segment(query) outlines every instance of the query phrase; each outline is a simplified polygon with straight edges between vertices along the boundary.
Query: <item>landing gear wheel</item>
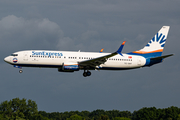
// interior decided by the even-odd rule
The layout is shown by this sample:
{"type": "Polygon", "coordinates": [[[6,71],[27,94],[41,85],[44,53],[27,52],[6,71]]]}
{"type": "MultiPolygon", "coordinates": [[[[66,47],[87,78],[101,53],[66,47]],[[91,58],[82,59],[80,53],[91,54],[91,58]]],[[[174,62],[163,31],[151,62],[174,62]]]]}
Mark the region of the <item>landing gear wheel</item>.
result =
{"type": "Polygon", "coordinates": [[[19,73],[22,73],[24,71],[20,70],[19,69],[19,73]]]}
{"type": "Polygon", "coordinates": [[[87,73],[85,71],[83,74],[84,77],[87,77],[87,73]]]}
{"type": "Polygon", "coordinates": [[[84,71],[83,76],[86,77],[91,75],[91,72],[89,71],[85,72],[87,71],[84,71]]]}
{"type": "Polygon", "coordinates": [[[90,73],[92,72],[88,71],[86,72],[87,76],[90,76],[92,74],[90,73]]]}

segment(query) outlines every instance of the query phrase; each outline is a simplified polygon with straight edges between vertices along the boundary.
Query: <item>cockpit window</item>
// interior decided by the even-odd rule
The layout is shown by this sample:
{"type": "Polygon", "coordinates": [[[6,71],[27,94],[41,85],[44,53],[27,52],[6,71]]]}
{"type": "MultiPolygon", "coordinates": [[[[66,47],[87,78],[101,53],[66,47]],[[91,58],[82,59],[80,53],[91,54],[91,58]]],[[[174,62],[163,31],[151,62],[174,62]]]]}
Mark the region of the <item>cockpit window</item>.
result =
{"type": "Polygon", "coordinates": [[[18,56],[18,54],[11,54],[11,56],[18,56]]]}

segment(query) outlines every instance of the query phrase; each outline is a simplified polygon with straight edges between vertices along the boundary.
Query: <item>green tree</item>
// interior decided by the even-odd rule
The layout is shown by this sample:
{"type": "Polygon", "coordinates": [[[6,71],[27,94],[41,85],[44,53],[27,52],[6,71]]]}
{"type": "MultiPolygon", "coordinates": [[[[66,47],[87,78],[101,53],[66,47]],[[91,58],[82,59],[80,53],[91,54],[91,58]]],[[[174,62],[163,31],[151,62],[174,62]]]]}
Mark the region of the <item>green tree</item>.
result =
{"type": "Polygon", "coordinates": [[[156,108],[155,107],[149,108],[145,108],[147,107],[143,108],[137,111],[134,111],[133,116],[133,120],[158,120],[158,118],[156,114],[156,108]]]}
{"type": "Polygon", "coordinates": [[[38,114],[48,118],[49,117],[49,113],[47,113],[44,111],[39,111],[38,114]]]}
{"type": "Polygon", "coordinates": [[[114,120],[132,120],[130,118],[120,117],[115,117],[114,120]]]}
{"type": "Polygon", "coordinates": [[[92,111],[89,115],[89,116],[92,120],[92,118],[95,120],[97,120],[101,115],[105,115],[105,111],[103,110],[98,109],[94,111],[92,111]]]}
{"type": "Polygon", "coordinates": [[[109,120],[109,117],[106,115],[101,115],[99,119],[97,120],[109,120]]]}
{"type": "Polygon", "coordinates": [[[119,113],[119,117],[121,117],[130,118],[132,114],[130,113],[132,112],[126,111],[120,111],[119,113]]]}
{"type": "Polygon", "coordinates": [[[180,120],[180,114],[178,114],[178,116],[177,120],[180,120]]]}
{"type": "Polygon", "coordinates": [[[69,118],[65,119],[68,120],[82,120],[82,117],[76,114],[74,115],[73,115],[69,118]]]}
{"type": "Polygon", "coordinates": [[[28,100],[28,102],[26,102],[26,99],[22,98],[24,99],[15,98],[9,101],[5,101],[0,104],[0,113],[2,113],[4,118],[11,119],[33,119],[35,118],[33,117],[38,115],[37,105],[34,101],[28,100]]]}
{"type": "Polygon", "coordinates": [[[177,107],[172,106],[170,107],[169,107],[165,109],[166,115],[166,119],[178,120],[176,119],[178,119],[178,115],[180,111],[179,110],[177,107]]]}
{"type": "Polygon", "coordinates": [[[111,120],[116,117],[120,117],[119,116],[120,111],[118,110],[110,110],[112,111],[108,111],[106,112],[109,117],[110,120],[111,118],[111,120]]]}

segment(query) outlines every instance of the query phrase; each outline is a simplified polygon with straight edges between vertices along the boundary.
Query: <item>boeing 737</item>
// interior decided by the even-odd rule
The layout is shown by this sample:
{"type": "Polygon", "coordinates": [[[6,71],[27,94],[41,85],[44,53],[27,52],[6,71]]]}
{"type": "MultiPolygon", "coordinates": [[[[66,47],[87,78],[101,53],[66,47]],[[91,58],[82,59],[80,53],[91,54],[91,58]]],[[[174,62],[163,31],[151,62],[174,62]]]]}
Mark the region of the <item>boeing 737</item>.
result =
{"type": "Polygon", "coordinates": [[[75,71],[84,70],[83,75],[85,77],[90,76],[91,74],[90,70],[123,70],[139,68],[149,66],[151,66],[155,64],[160,63],[167,57],[174,55],[172,54],[161,56],[164,48],[168,33],[170,26],[163,26],[158,32],[149,42],[144,48],[137,51],[130,52],[125,54],[121,53],[122,50],[125,43],[125,40],[121,45],[118,50],[112,53],[102,53],[103,49],[99,52],[85,52],[77,51],[79,52],[65,51],[59,51],[37,50],[28,50],[16,52],[5,58],[4,57],[4,61],[12,65],[16,68],[20,68],[19,73],[22,73],[22,67],[40,67],[57,68],[59,72],[73,72],[75,71]]]}

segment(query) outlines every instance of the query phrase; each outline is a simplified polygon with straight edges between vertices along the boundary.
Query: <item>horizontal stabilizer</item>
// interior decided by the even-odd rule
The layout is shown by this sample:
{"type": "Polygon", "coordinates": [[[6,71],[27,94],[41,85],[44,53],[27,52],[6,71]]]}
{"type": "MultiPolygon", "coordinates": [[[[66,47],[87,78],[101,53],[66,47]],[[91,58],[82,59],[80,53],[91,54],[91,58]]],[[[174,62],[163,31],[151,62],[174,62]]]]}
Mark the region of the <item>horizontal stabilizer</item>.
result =
{"type": "Polygon", "coordinates": [[[159,57],[151,58],[151,60],[158,60],[166,58],[174,55],[175,54],[171,54],[169,55],[161,56],[159,57]]]}

